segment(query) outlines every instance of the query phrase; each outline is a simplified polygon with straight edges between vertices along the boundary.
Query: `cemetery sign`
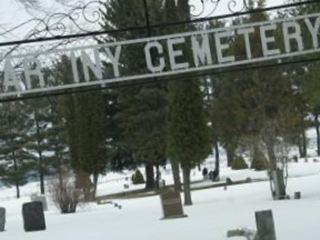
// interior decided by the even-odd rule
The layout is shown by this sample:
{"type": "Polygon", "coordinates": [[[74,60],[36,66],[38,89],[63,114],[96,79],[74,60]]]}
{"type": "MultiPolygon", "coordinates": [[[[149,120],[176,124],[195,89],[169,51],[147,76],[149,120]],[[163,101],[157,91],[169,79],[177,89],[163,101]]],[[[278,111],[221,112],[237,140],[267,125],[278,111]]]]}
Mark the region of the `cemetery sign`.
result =
{"type": "Polygon", "coordinates": [[[279,61],[282,59],[320,52],[319,44],[320,20],[320,13],[282,19],[276,19],[269,21],[236,25],[225,28],[219,28],[154,37],[71,48],[60,48],[50,51],[33,51],[29,49],[25,54],[11,55],[4,58],[0,65],[1,77],[0,97],[14,96],[24,94],[41,93],[80,87],[105,85],[109,83],[119,82],[156,77],[162,77],[241,65],[256,63],[273,60],[279,61]],[[51,76],[50,81],[44,73],[44,69],[52,69],[63,55],[69,62],[70,70],[72,76],[67,83],[63,83],[51,76]],[[127,57],[135,57],[139,63],[133,72],[126,71],[125,62],[127,57]],[[236,55],[232,50],[232,44],[236,41],[241,41],[244,47],[242,54],[236,55]]]}

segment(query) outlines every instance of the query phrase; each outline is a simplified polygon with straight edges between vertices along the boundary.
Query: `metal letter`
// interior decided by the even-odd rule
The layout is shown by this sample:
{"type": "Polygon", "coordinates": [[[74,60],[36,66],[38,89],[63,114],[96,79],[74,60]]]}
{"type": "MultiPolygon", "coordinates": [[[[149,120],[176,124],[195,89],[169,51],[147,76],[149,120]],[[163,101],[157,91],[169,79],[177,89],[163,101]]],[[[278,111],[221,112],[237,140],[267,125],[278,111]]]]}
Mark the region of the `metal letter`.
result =
{"type": "Polygon", "coordinates": [[[253,28],[243,28],[238,30],[238,34],[243,35],[244,37],[246,51],[247,59],[252,59],[252,54],[250,40],[250,33],[254,33],[255,31],[255,29],[253,28]]]}
{"type": "Polygon", "coordinates": [[[163,57],[159,58],[159,65],[157,66],[154,65],[152,61],[151,50],[153,48],[155,48],[157,50],[158,54],[163,54],[164,51],[162,46],[159,42],[155,41],[151,42],[148,42],[144,48],[146,61],[148,70],[149,70],[154,73],[163,71],[165,67],[165,61],[163,57]]]}
{"type": "Polygon", "coordinates": [[[32,79],[32,76],[38,78],[40,88],[45,87],[44,77],[42,72],[41,71],[41,63],[38,59],[34,58],[30,58],[28,59],[24,59],[23,62],[25,73],[27,89],[32,89],[37,87],[32,84],[32,80],[35,78],[32,79]]]}
{"type": "Polygon", "coordinates": [[[4,71],[4,76],[3,87],[4,91],[9,91],[11,87],[12,87],[18,91],[24,90],[22,88],[22,83],[18,81],[18,79],[14,69],[10,60],[5,60],[4,71]]]}
{"type": "Polygon", "coordinates": [[[319,47],[319,42],[318,38],[320,26],[320,17],[318,17],[315,22],[315,25],[313,26],[309,18],[307,18],[306,17],[305,22],[311,34],[313,42],[313,48],[316,49],[319,47]]]}
{"type": "Polygon", "coordinates": [[[120,77],[119,64],[121,53],[122,48],[120,44],[119,46],[117,46],[114,55],[111,51],[109,47],[105,48],[107,55],[108,59],[111,60],[112,66],[113,64],[114,75],[116,78],[120,77]]]}
{"type": "Polygon", "coordinates": [[[177,63],[175,58],[183,56],[183,51],[181,50],[175,50],[174,47],[175,45],[185,43],[185,39],[184,37],[180,37],[178,38],[172,38],[167,40],[168,47],[169,53],[169,57],[172,71],[173,70],[187,69],[189,67],[189,63],[186,62],[182,63],[177,63]]]}
{"type": "Polygon", "coordinates": [[[203,34],[201,35],[200,35],[202,40],[202,44],[200,44],[197,38],[197,36],[193,35],[191,38],[192,44],[193,54],[195,66],[198,67],[201,65],[206,65],[204,64],[211,65],[213,64],[212,58],[209,40],[208,34],[203,34]]]}
{"type": "Polygon", "coordinates": [[[220,63],[233,62],[235,61],[235,57],[234,56],[230,56],[224,57],[223,55],[223,51],[229,49],[231,44],[227,43],[224,44],[221,42],[222,38],[229,38],[233,36],[234,35],[233,32],[229,31],[225,31],[227,32],[219,32],[215,34],[215,40],[217,52],[218,62],[220,63]]]}
{"type": "Polygon", "coordinates": [[[77,59],[74,52],[71,52],[70,56],[72,69],[74,80],[75,83],[79,83],[80,82],[78,70],[77,59]]]}
{"type": "Polygon", "coordinates": [[[272,25],[268,25],[262,26],[260,28],[260,32],[262,47],[264,57],[265,56],[277,55],[281,53],[282,52],[278,49],[269,49],[268,44],[271,43],[275,43],[275,36],[269,37],[268,38],[266,32],[269,31],[274,31],[277,29],[277,25],[275,24],[270,24],[272,25]]]}
{"type": "Polygon", "coordinates": [[[85,51],[81,51],[81,59],[83,63],[83,67],[84,73],[85,81],[89,82],[90,80],[90,75],[89,68],[95,76],[97,78],[100,80],[104,77],[103,76],[101,66],[101,62],[98,49],[95,49],[93,50],[94,54],[95,62],[94,64],[88,55],[85,51]]]}
{"type": "Polygon", "coordinates": [[[298,45],[298,49],[299,51],[303,51],[304,49],[302,37],[302,34],[300,25],[296,22],[292,21],[293,22],[284,22],[283,25],[283,29],[285,48],[286,52],[289,53],[292,51],[291,46],[291,41],[292,39],[296,40],[296,41],[298,45]],[[290,34],[289,29],[294,29],[295,31],[291,33],[290,34]]]}

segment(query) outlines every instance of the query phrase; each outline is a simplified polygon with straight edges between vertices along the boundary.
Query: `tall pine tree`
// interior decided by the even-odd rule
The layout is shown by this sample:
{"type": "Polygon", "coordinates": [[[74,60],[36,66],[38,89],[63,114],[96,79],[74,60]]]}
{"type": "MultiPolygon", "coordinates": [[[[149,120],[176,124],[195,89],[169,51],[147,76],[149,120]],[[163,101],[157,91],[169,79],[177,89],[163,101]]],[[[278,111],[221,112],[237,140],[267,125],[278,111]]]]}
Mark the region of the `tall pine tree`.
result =
{"type": "MultiPolygon", "coordinates": [[[[185,205],[192,205],[191,190],[191,184],[190,175],[191,169],[195,167],[207,157],[209,152],[209,144],[208,127],[206,121],[204,105],[204,97],[200,88],[200,81],[199,79],[186,76],[185,80],[174,81],[174,79],[169,83],[169,87],[167,125],[168,144],[167,149],[168,157],[173,161],[175,161],[180,164],[183,172],[183,185],[185,205]]],[[[179,0],[177,6],[173,6],[173,1],[166,1],[165,8],[165,13],[169,16],[167,20],[185,20],[190,18],[190,9],[187,0],[179,0]]],[[[177,31],[185,31],[190,30],[188,27],[181,26],[177,31]]],[[[188,55],[188,50],[184,52],[188,55]]]]}
{"type": "MultiPolygon", "coordinates": [[[[118,123],[119,135],[111,141],[111,145],[118,146],[122,146],[122,148],[117,148],[120,152],[116,155],[124,157],[128,160],[127,154],[122,155],[124,147],[132,157],[127,163],[130,167],[133,159],[137,164],[144,163],[146,167],[146,188],[151,189],[156,188],[154,176],[154,168],[165,162],[165,155],[166,141],[165,134],[166,98],[166,84],[159,82],[153,82],[151,79],[149,84],[139,85],[132,87],[123,88],[113,91],[117,97],[118,111],[114,113],[114,118],[118,123]]],[[[131,1],[121,0],[113,0],[106,3],[104,11],[104,21],[103,25],[106,30],[119,29],[133,24],[137,26],[146,26],[148,17],[151,23],[158,23],[162,16],[162,0],[151,1],[147,1],[148,15],[146,16],[145,6],[143,0],[135,0],[131,1]]],[[[145,63],[143,57],[135,51],[131,51],[127,49],[126,53],[121,60],[121,72],[130,74],[144,68],[145,63]]],[[[141,37],[149,37],[147,29],[143,31],[128,31],[121,33],[111,33],[105,41],[116,40],[131,39],[141,37]]],[[[159,180],[159,171],[157,171],[157,180],[159,180]]]]}
{"type": "Polygon", "coordinates": [[[20,198],[20,186],[27,184],[27,173],[35,166],[31,155],[26,149],[26,145],[28,137],[28,133],[32,125],[32,121],[30,119],[30,113],[26,107],[22,102],[9,102],[1,105],[0,118],[0,160],[2,160],[2,181],[9,186],[15,186],[17,198],[20,198]]]}

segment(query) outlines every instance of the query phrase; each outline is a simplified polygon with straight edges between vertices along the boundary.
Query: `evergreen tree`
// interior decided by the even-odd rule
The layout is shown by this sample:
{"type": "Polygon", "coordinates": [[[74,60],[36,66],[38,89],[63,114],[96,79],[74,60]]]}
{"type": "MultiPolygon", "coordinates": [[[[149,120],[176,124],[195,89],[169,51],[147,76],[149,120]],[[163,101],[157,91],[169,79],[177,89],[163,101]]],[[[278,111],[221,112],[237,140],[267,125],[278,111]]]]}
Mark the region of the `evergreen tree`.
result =
{"type": "MultiPolygon", "coordinates": [[[[167,144],[167,152],[170,159],[177,162],[181,165],[183,173],[183,186],[185,201],[185,205],[192,205],[191,193],[190,184],[191,186],[190,175],[190,171],[200,163],[208,156],[209,150],[209,139],[204,106],[204,97],[201,91],[199,79],[187,77],[184,81],[171,81],[169,84],[169,94],[168,99],[169,103],[168,107],[167,126],[167,133],[168,137],[167,144]]],[[[188,1],[184,0],[179,0],[177,6],[172,6],[174,1],[166,1],[165,11],[168,16],[168,20],[185,20],[190,18],[190,11],[188,1]]],[[[183,31],[188,30],[188,27],[182,27],[178,30],[183,31]]]]}
{"type": "MultiPolygon", "coordinates": [[[[84,191],[85,198],[88,200],[92,198],[95,194],[99,174],[104,173],[106,166],[106,134],[105,123],[106,119],[105,106],[103,95],[101,92],[88,92],[86,93],[79,93],[60,97],[58,102],[59,106],[58,107],[61,112],[66,129],[66,139],[69,149],[72,166],[76,174],[76,185],[84,191]],[[93,184],[91,183],[90,176],[93,175],[93,184]]],[[[54,71],[56,79],[57,79],[65,84],[69,82],[72,77],[71,63],[68,57],[64,56],[56,63],[54,71]]],[[[78,64],[79,70],[82,64],[79,59],[78,64]]],[[[80,81],[84,81],[84,76],[80,75],[80,81]]]]}
{"type": "Polygon", "coordinates": [[[27,184],[27,173],[34,165],[31,154],[25,149],[28,137],[27,135],[32,125],[29,116],[30,112],[28,112],[26,106],[20,102],[9,102],[11,103],[2,104],[0,114],[0,126],[1,130],[0,141],[0,159],[3,163],[2,166],[1,177],[5,184],[16,187],[16,194],[17,198],[20,198],[20,186],[27,184]]]}
{"type": "MultiPolygon", "coordinates": [[[[303,129],[303,136],[299,138],[300,142],[306,142],[305,130],[310,126],[305,120],[309,114],[313,115],[313,119],[312,124],[316,129],[317,137],[317,155],[320,156],[320,126],[319,122],[320,110],[320,101],[319,96],[320,92],[319,77],[319,72],[320,66],[319,62],[315,61],[315,62],[304,63],[297,66],[292,67],[288,67],[288,73],[293,80],[295,85],[298,98],[297,100],[300,104],[301,120],[300,122],[302,126],[300,129],[303,129]]],[[[320,8],[320,3],[314,3],[310,4],[307,4],[297,7],[292,10],[285,13],[285,16],[292,16],[290,15],[298,16],[302,15],[315,13],[319,12],[320,8]]],[[[312,40],[309,36],[308,29],[305,27],[302,28],[302,33],[304,37],[305,43],[304,43],[307,48],[312,48],[313,44],[312,40]]],[[[290,2],[298,2],[301,0],[290,0],[290,2]]],[[[314,53],[315,57],[319,56],[319,53],[314,53]]],[[[304,155],[307,155],[305,150],[304,155]]],[[[303,150],[299,152],[303,152],[304,148],[303,150]]]]}
{"type": "MultiPolygon", "coordinates": [[[[133,161],[137,164],[141,163],[145,163],[146,169],[146,189],[153,189],[155,186],[155,182],[159,183],[159,171],[157,171],[157,181],[154,180],[154,168],[165,162],[165,150],[166,146],[165,135],[166,97],[166,85],[162,83],[157,83],[150,80],[150,84],[133,86],[112,91],[117,95],[118,112],[114,113],[114,117],[118,122],[118,137],[113,138],[111,145],[117,146],[118,155],[125,157],[123,165],[131,166],[133,161]],[[123,149],[127,149],[124,153],[123,149]],[[122,154],[128,152],[124,156],[122,154]]],[[[106,30],[122,28],[125,26],[132,26],[133,22],[136,26],[145,26],[147,22],[146,18],[149,17],[150,23],[156,23],[162,18],[162,1],[158,0],[154,1],[147,1],[149,15],[146,17],[144,2],[140,0],[127,1],[123,0],[112,0],[105,4],[105,9],[103,10],[104,20],[103,26],[106,30]],[[122,17],[125,12],[126,17],[122,17]]],[[[131,51],[127,49],[126,53],[121,60],[121,70],[124,74],[136,72],[144,68],[145,64],[144,59],[137,51],[131,51]]],[[[149,31],[127,31],[123,33],[111,33],[106,41],[112,40],[116,41],[141,37],[148,37],[149,31]]]]}
{"type": "Polygon", "coordinates": [[[32,159],[37,163],[38,167],[39,176],[40,184],[40,190],[41,194],[45,194],[45,188],[44,179],[45,175],[48,171],[49,164],[50,144],[48,140],[49,136],[50,122],[51,124],[50,113],[50,107],[46,99],[42,98],[40,99],[31,100],[24,102],[29,106],[32,111],[32,119],[33,125],[28,134],[28,142],[26,145],[27,150],[31,153],[32,159]]]}
{"type": "Polygon", "coordinates": [[[47,138],[49,149],[51,153],[48,158],[50,167],[52,167],[57,172],[59,184],[61,190],[63,188],[64,178],[67,172],[70,167],[70,160],[68,157],[68,148],[65,140],[66,130],[65,124],[63,123],[63,119],[58,109],[59,105],[58,99],[54,97],[50,97],[52,98],[48,98],[50,109],[51,123],[51,127],[47,130],[48,134],[48,138],[47,138]]]}
{"type": "MultiPolygon", "coordinates": [[[[221,138],[225,145],[230,144],[230,140],[235,142],[234,146],[238,146],[244,142],[251,145],[249,149],[253,151],[252,156],[258,156],[264,152],[267,152],[268,168],[271,172],[278,170],[280,162],[284,164],[287,157],[279,156],[276,149],[279,145],[278,139],[281,138],[287,144],[297,132],[296,121],[298,113],[291,81],[289,77],[284,73],[285,69],[276,67],[267,69],[259,68],[251,70],[238,71],[226,74],[226,79],[219,82],[215,107],[219,117],[221,138]]],[[[243,42],[240,38],[230,39],[231,47],[230,51],[233,55],[240,56],[246,56],[246,49],[243,42]]],[[[261,39],[257,30],[251,36],[251,46],[253,58],[260,56],[262,51],[259,41],[254,39],[261,39]]],[[[235,21],[244,23],[260,21],[264,21],[268,19],[268,15],[264,13],[252,13],[248,17],[235,19],[235,21]]],[[[257,5],[262,8],[266,1],[260,0],[257,5]]],[[[279,182],[274,179],[271,180],[276,184],[279,182]]],[[[253,6],[253,1],[250,1],[250,6],[253,6]]],[[[280,37],[278,37],[277,41],[281,41],[280,37]]],[[[258,67],[261,64],[254,64],[258,67]]]]}

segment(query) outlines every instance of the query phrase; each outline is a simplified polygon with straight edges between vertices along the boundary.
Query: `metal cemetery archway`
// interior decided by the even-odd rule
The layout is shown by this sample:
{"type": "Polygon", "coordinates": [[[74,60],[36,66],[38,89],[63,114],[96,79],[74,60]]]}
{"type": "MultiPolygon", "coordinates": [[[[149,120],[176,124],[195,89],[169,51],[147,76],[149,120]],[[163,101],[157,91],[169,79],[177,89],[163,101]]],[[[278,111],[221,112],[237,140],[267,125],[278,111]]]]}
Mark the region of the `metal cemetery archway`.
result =
{"type": "Polygon", "coordinates": [[[42,19],[31,19],[0,34],[3,35],[17,31],[30,25],[32,29],[26,33],[24,40],[18,40],[0,43],[1,52],[2,90],[0,94],[1,101],[7,101],[30,97],[41,96],[86,90],[90,88],[97,89],[120,83],[132,84],[132,80],[147,80],[156,77],[160,79],[171,75],[177,78],[184,74],[205,75],[209,73],[223,72],[223,68],[233,69],[244,68],[250,68],[250,64],[264,62],[269,63],[257,66],[261,67],[275,65],[293,63],[303,61],[317,61],[317,58],[297,60],[293,57],[316,53],[320,51],[317,37],[318,25],[320,18],[318,13],[286,19],[279,19],[268,22],[259,22],[251,24],[241,24],[222,29],[210,29],[179,34],[152,36],[156,29],[186,24],[203,23],[218,19],[227,19],[238,16],[267,11],[282,10],[304,5],[316,3],[318,1],[306,1],[265,8],[250,8],[246,0],[210,1],[199,0],[197,4],[191,6],[193,19],[176,22],[150,24],[147,1],[142,0],[145,10],[146,26],[125,26],[121,29],[112,30],[112,32],[141,31],[147,31],[146,38],[140,39],[128,39],[121,42],[113,42],[97,44],[97,40],[108,35],[108,31],[103,30],[99,24],[102,16],[99,9],[103,7],[104,1],[94,1],[87,3],[81,2],[66,13],[54,13],[42,19]],[[65,85],[56,83],[54,79],[49,77],[45,80],[42,72],[43,68],[50,69],[54,61],[63,54],[69,55],[73,69],[73,78],[72,83],[65,85]],[[145,70],[124,75],[119,68],[121,64],[121,56],[126,51],[137,51],[145,60],[145,70]],[[229,46],[224,42],[225,38],[242,37],[246,43],[246,57],[224,55],[229,46]],[[263,51],[259,57],[251,56],[250,43],[250,35],[254,32],[259,32],[261,36],[261,46],[263,51]],[[282,30],[284,48],[283,52],[280,48],[269,49],[269,45],[275,41],[268,34],[278,28],[282,30]],[[304,48],[304,40],[299,34],[302,28],[308,28],[313,41],[313,46],[308,49],[304,48]],[[181,47],[190,47],[193,56],[181,62],[176,60],[185,53],[175,49],[181,47]],[[75,62],[80,57],[83,63],[84,82],[80,82],[79,75],[75,62]],[[213,15],[222,3],[226,4],[229,13],[217,16],[213,15]],[[106,77],[102,72],[102,65],[107,62],[112,68],[112,73],[106,77]],[[291,47],[291,41],[296,41],[298,45],[296,50],[291,47]],[[93,79],[90,72],[94,75],[93,79]]]}

